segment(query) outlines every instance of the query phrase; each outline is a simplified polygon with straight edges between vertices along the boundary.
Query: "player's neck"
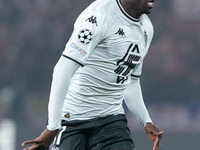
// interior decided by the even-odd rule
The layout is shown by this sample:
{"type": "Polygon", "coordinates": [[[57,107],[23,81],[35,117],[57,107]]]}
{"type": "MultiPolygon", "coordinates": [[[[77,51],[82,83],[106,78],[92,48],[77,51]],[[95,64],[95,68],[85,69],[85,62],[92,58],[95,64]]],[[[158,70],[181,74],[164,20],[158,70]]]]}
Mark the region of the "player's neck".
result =
{"type": "Polygon", "coordinates": [[[136,19],[139,19],[142,14],[142,13],[139,12],[137,6],[138,5],[134,5],[133,2],[129,2],[128,0],[120,0],[121,5],[126,12],[127,14],[136,19]]]}

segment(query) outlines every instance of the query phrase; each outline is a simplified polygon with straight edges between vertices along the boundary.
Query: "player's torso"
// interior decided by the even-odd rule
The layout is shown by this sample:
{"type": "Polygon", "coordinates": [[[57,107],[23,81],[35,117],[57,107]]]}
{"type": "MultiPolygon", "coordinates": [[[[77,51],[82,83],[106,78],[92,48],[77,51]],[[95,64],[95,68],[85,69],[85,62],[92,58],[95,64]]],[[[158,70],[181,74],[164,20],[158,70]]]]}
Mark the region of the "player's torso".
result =
{"type": "MultiPolygon", "coordinates": [[[[151,39],[148,39],[148,34],[152,34],[151,32],[151,28],[148,27],[149,21],[148,19],[146,23],[146,16],[142,17],[139,21],[134,21],[126,17],[120,10],[116,3],[110,10],[103,9],[103,14],[107,14],[109,19],[106,18],[102,29],[99,23],[101,18],[92,13],[87,17],[83,19],[90,27],[88,30],[92,32],[93,28],[101,28],[101,31],[105,33],[103,38],[94,48],[88,57],[86,62],[84,63],[84,67],[80,67],[72,79],[68,94],[65,102],[64,113],[68,112],[73,113],[74,118],[78,118],[77,115],[81,118],[85,117],[100,116],[108,114],[114,114],[123,113],[122,103],[124,91],[126,87],[129,82],[130,74],[135,71],[137,76],[141,74],[141,70],[138,71],[138,67],[143,61],[143,59],[147,52],[149,45],[151,39]]],[[[84,50],[85,45],[81,45],[84,50]]],[[[75,42],[76,46],[80,43],[75,42]]]]}
{"type": "MultiPolygon", "coordinates": [[[[88,60],[85,65],[85,68],[81,68],[86,71],[87,71],[88,68],[94,67],[95,70],[97,70],[108,73],[107,74],[104,80],[106,80],[109,82],[117,84],[124,84],[130,75],[130,73],[137,69],[137,67],[143,60],[148,50],[147,47],[147,41],[146,43],[147,37],[146,32],[139,23],[134,23],[133,25],[129,24],[125,24],[126,22],[122,23],[119,19],[119,22],[112,26],[109,32],[109,36],[99,43],[88,59],[88,60]]],[[[98,72],[95,76],[99,76],[98,72]]]]}
{"type": "MultiPolygon", "coordinates": [[[[131,72],[137,71],[136,75],[141,75],[141,71],[137,70],[138,65],[142,63],[145,56],[148,50],[149,46],[152,36],[152,26],[150,21],[146,15],[144,15],[138,20],[134,20],[133,18],[129,18],[120,10],[119,1],[115,0],[108,0],[106,4],[108,9],[104,6],[103,9],[99,6],[96,10],[91,11],[88,16],[84,16],[85,23],[91,26],[88,30],[92,32],[93,28],[100,28],[99,30],[104,33],[104,37],[95,45],[86,62],[85,63],[84,67],[79,69],[78,73],[86,74],[95,76],[95,78],[98,78],[108,82],[111,84],[124,84],[128,78],[131,72]],[[102,13],[102,16],[106,14],[106,18],[96,15],[94,11],[98,11],[102,13]],[[102,26],[101,19],[105,19],[102,26]]],[[[99,0],[100,4],[103,0],[99,0]]],[[[93,42],[92,38],[91,43],[93,42]]]]}

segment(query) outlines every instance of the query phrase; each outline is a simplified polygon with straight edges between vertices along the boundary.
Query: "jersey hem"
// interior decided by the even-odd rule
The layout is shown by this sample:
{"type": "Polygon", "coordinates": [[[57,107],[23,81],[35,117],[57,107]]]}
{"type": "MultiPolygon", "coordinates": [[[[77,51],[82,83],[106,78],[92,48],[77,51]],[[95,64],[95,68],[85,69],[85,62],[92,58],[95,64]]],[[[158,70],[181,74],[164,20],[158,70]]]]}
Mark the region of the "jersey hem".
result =
{"type": "Polygon", "coordinates": [[[70,118],[62,117],[61,121],[62,120],[67,121],[82,120],[90,120],[91,119],[104,117],[114,115],[125,115],[125,113],[123,112],[119,113],[117,113],[109,114],[105,115],[93,116],[90,117],[90,116],[82,118],[80,117],[76,117],[70,118]]]}

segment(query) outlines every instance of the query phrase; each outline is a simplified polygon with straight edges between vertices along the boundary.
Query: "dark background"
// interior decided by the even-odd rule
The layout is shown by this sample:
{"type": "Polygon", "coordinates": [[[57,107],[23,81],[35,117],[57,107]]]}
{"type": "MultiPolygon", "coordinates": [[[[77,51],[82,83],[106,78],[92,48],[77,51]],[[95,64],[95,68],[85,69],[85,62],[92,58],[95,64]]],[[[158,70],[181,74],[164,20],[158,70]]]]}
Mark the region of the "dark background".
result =
{"type": "MultiPolygon", "coordinates": [[[[60,56],[73,30],[73,24],[80,12],[90,4],[93,0],[20,0],[0,0],[0,150],[4,150],[2,145],[11,142],[12,147],[5,150],[20,150],[22,141],[38,136],[45,127],[47,115],[47,108],[51,81],[53,68],[60,56]],[[9,133],[13,139],[6,139],[8,132],[4,133],[4,125],[8,128],[10,124],[14,127],[12,132],[9,133]]],[[[141,78],[141,82],[143,90],[143,95],[153,121],[165,131],[165,135],[163,139],[163,150],[196,150],[200,149],[200,90],[200,13],[200,0],[194,0],[186,1],[180,0],[156,0],[156,6],[149,16],[153,23],[155,32],[153,41],[148,54],[144,62],[143,74],[141,78]]],[[[130,118],[129,124],[132,131],[137,150],[151,149],[152,144],[144,134],[143,129],[127,110],[127,117],[130,118]]]]}

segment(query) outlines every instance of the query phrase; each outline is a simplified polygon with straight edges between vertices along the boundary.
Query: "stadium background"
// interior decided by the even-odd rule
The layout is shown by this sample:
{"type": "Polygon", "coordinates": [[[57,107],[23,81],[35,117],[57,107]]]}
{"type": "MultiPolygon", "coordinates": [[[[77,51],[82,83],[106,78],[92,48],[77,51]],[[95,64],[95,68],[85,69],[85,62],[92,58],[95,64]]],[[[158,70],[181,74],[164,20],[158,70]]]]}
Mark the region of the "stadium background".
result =
{"type": "MultiPolygon", "coordinates": [[[[32,1],[22,0],[1,0],[0,3],[0,150],[4,150],[7,144],[6,150],[18,150],[22,149],[21,142],[27,139],[31,139],[39,135],[45,126],[47,115],[47,105],[51,81],[52,70],[60,55],[72,31],[74,22],[79,13],[94,0],[57,0],[36,0],[32,1]]],[[[200,66],[200,0],[156,0],[156,6],[150,16],[154,26],[155,35],[149,52],[144,63],[143,74],[141,78],[144,97],[147,106],[154,122],[164,130],[165,134],[162,142],[163,150],[200,150],[200,144],[200,66]]],[[[152,144],[145,135],[142,128],[127,110],[127,117],[130,118],[129,125],[132,131],[137,150],[144,150],[151,149],[152,144]]]]}

